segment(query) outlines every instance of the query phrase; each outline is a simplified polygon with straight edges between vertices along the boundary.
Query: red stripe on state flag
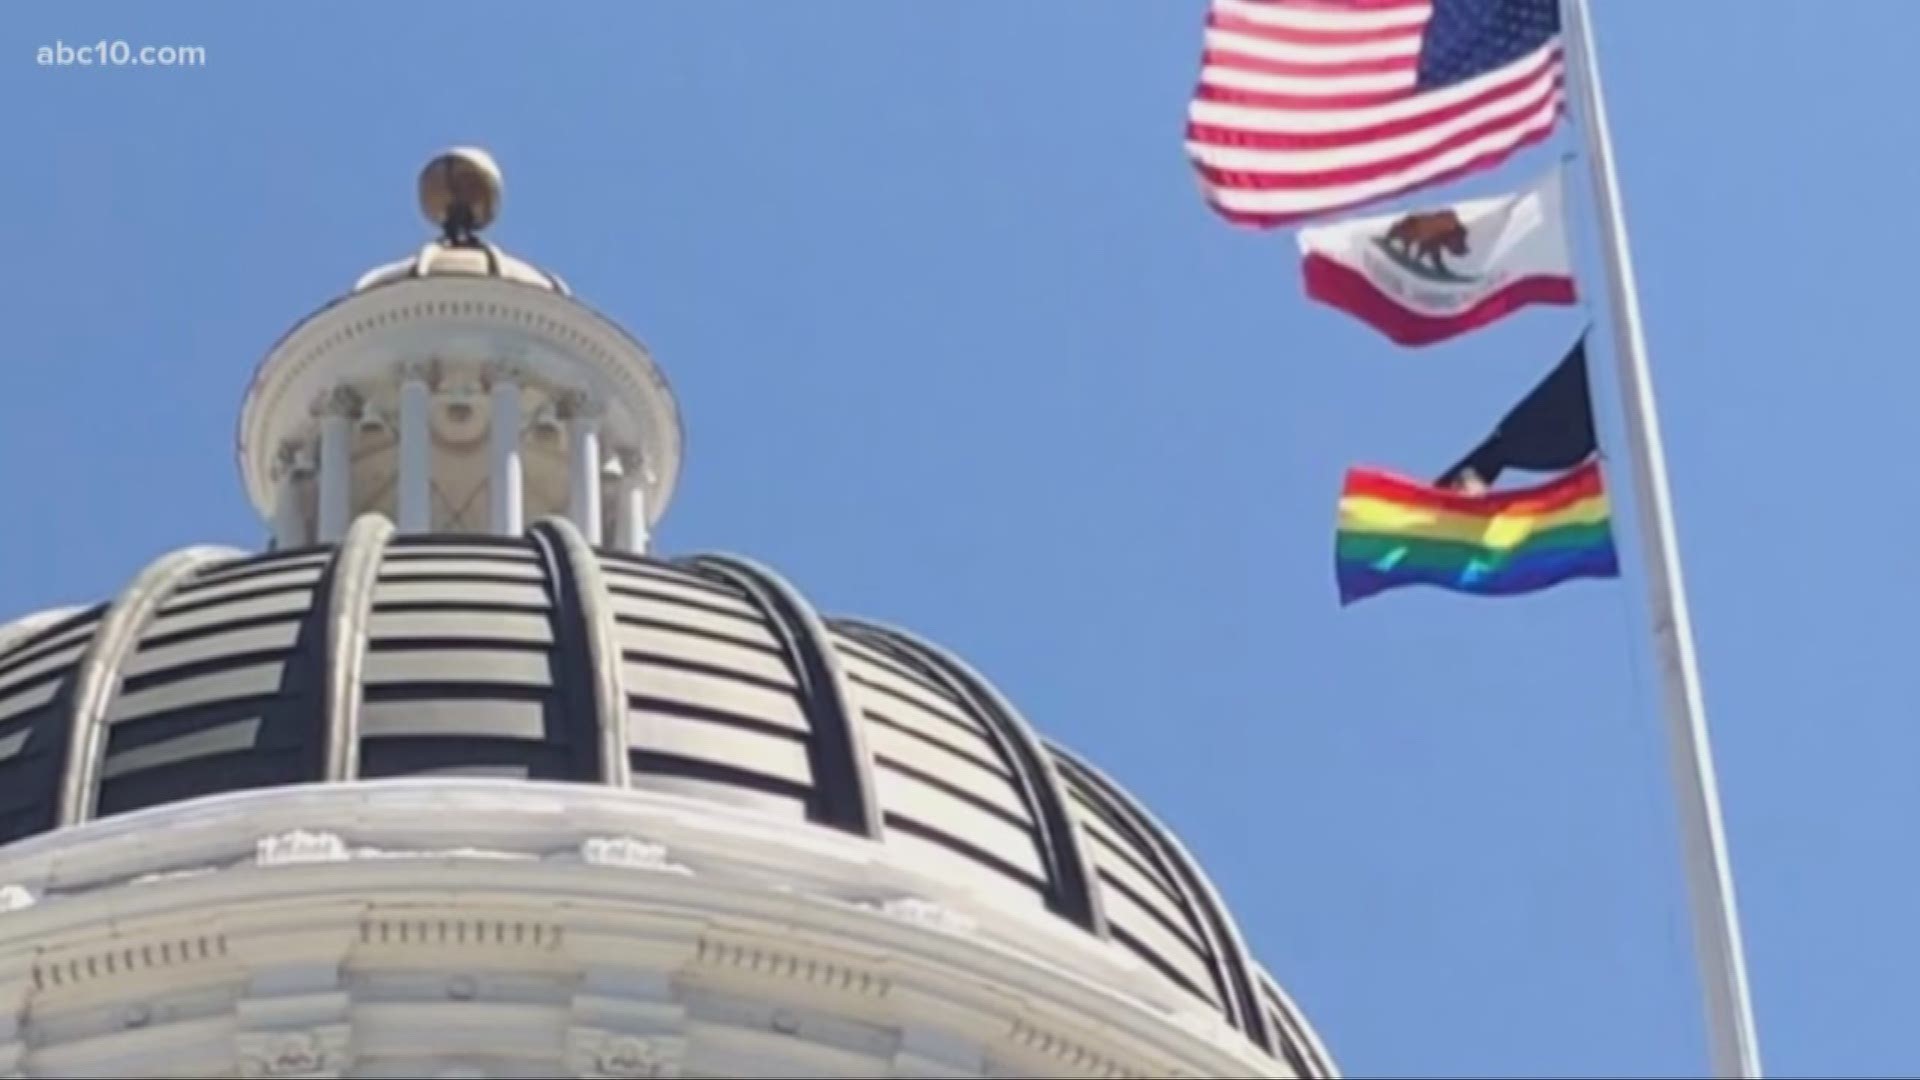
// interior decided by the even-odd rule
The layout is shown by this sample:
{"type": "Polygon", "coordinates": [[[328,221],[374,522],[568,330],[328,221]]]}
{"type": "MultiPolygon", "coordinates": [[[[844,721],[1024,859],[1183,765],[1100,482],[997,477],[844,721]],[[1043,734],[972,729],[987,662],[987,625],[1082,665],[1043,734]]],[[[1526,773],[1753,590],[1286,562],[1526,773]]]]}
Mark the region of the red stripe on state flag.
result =
{"type": "Polygon", "coordinates": [[[1511,282],[1459,312],[1439,317],[1414,311],[1386,296],[1364,274],[1321,254],[1308,255],[1304,268],[1306,291],[1311,298],[1340,309],[1373,326],[1394,343],[1409,347],[1431,345],[1486,326],[1529,305],[1571,305],[1577,301],[1575,282],[1569,277],[1529,276],[1511,282]]]}
{"type": "Polygon", "coordinates": [[[1556,167],[1529,185],[1506,194],[1441,206],[1312,225],[1298,231],[1307,296],[1354,316],[1400,345],[1412,347],[1433,344],[1483,327],[1530,305],[1572,305],[1579,299],[1565,221],[1562,169],[1556,167]]]}

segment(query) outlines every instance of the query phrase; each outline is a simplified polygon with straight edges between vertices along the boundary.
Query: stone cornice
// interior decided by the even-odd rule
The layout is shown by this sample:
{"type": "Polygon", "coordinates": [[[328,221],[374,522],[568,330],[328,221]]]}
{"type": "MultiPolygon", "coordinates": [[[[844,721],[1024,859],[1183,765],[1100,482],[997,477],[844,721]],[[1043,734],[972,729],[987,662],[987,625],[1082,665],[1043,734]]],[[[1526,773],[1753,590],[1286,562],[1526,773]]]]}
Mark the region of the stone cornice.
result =
{"type": "MultiPolygon", "coordinates": [[[[702,1053],[704,1021],[693,1015],[670,1036],[658,1020],[680,1007],[661,988],[693,986],[916,1035],[888,1052],[936,1075],[975,1054],[1004,1068],[1086,1076],[1282,1076],[1285,1069],[1139,969],[1119,951],[1038,919],[1017,918],[985,898],[946,893],[864,840],[809,836],[662,796],[560,785],[492,785],[454,781],[395,781],[249,793],[129,815],[19,843],[0,853],[0,884],[13,883],[34,902],[0,914],[0,972],[25,964],[36,1009],[59,1011],[101,1001],[163,996],[169,981],[246,983],[261,971],[408,970],[478,978],[488,970],[543,978],[597,971],[604,988],[583,992],[567,1054],[606,1075],[671,1075],[675,1060],[702,1053]],[[648,1037],[646,1053],[614,1040],[648,1037]],[[9,955],[5,942],[36,943],[9,955]]],[[[286,1059],[346,1054],[320,1027],[286,1059]]],[[[348,1010],[383,1009],[400,1024],[427,1014],[355,1000],[348,1010]]],[[[847,1051],[819,1052],[825,1068],[847,1051]]]]}

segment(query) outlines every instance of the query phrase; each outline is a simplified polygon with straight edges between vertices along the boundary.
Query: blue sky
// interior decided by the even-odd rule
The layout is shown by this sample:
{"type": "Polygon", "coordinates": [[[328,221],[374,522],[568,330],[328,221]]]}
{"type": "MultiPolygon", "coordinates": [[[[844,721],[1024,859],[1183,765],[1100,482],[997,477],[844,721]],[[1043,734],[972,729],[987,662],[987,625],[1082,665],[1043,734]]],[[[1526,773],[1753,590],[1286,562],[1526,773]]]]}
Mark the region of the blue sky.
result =
{"type": "MultiPolygon", "coordinates": [[[[1431,472],[1452,462],[1559,357],[1589,315],[1538,309],[1454,344],[1408,353],[1302,297],[1292,236],[1226,227],[1201,205],[1179,141],[1198,50],[1202,0],[965,4],[684,2],[626,5],[17,5],[0,32],[0,242],[9,354],[0,375],[0,614],[110,595],[153,556],[194,542],[262,543],[232,464],[233,423],[251,367],[286,326],[425,237],[412,200],[414,171],[438,147],[476,141],[496,152],[509,181],[497,242],[551,268],[652,345],[680,395],[689,433],[688,469],[659,539],[666,553],[737,550],[778,566],[824,609],[910,625],[972,658],[1042,728],[1126,782],[1187,840],[1349,1074],[1689,1074],[1705,1065],[1668,773],[1633,534],[1621,532],[1628,577],[1501,603],[1407,592],[1339,610],[1330,565],[1335,498],[1349,463],[1431,472]],[[39,68],[37,47],[101,41],[205,47],[205,69],[39,68]]],[[[1902,433],[1912,422],[1910,192],[1920,156],[1886,117],[1911,99],[1920,5],[1622,1],[1600,5],[1599,31],[1766,1060],[1771,1074],[1896,1074],[1920,1069],[1909,1034],[1920,880],[1912,855],[1920,675],[1899,642],[1917,597],[1896,552],[1920,527],[1902,433]]],[[[1482,195],[1537,173],[1572,143],[1556,143],[1446,191],[1482,195]]],[[[1598,388],[1603,443],[1620,445],[1611,380],[1598,388]]]]}

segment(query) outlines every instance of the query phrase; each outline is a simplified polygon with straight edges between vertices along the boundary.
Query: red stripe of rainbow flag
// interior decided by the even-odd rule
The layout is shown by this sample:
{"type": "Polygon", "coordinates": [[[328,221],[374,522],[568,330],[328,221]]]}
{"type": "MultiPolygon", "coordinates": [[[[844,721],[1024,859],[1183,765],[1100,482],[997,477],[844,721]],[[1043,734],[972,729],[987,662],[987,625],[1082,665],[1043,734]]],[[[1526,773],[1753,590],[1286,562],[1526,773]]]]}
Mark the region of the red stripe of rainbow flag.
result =
{"type": "Polygon", "coordinates": [[[1343,605],[1395,588],[1424,585],[1475,595],[1506,596],[1539,591],[1572,579],[1618,577],[1618,560],[1611,533],[1610,509],[1597,461],[1590,461],[1553,480],[1532,488],[1474,494],[1443,490],[1375,469],[1349,469],[1340,501],[1336,553],[1337,580],[1343,605]]]}

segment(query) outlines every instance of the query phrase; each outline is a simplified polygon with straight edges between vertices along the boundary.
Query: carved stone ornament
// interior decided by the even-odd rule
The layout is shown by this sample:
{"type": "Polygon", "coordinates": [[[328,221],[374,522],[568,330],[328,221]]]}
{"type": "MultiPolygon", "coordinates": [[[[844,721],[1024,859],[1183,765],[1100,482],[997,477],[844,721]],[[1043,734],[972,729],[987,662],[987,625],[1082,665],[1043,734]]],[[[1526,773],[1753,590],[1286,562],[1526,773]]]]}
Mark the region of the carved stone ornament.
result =
{"type": "Polygon", "coordinates": [[[606,411],[604,403],[590,394],[577,390],[566,390],[556,395],[555,402],[557,417],[562,420],[599,421],[605,419],[606,411]]]}
{"type": "Polygon", "coordinates": [[[581,844],[581,857],[588,865],[684,874],[691,872],[688,868],[672,862],[664,845],[631,837],[591,837],[581,844]]]}
{"type": "Polygon", "coordinates": [[[0,885],[0,914],[23,910],[32,906],[37,902],[36,896],[25,887],[15,884],[0,885]]]}
{"type": "Polygon", "coordinates": [[[574,1075],[587,1077],[626,1078],[676,1077],[680,1075],[680,1061],[685,1049],[684,1039],[669,1037],[663,1045],[645,1037],[590,1028],[574,1029],[570,1037],[567,1065],[574,1075]]]}
{"type": "Polygon", "coordinates": [[[312,412],[318,417],[342,417],[354,420],[360,416],[364,403],[364,397],[352,387],[342,386],[323,392],[316,397],[312,412]]]}
{"type": "Polygon", "coordinates": [[[489,393],[502,383],[510,383],[523,388],[530,380],[531,373],[522,361],[510,358],[489,360],[480,365],[481,384],[489,393]]]}
{"type": "Polygon", "coordinates": [[[353,857],[370,860],[430,860],[435,859],[452,860],[530,861],[539,857],[529,853],[480,848],[470,847],[407,849],[363,847],[353,850],[353,857]]]}
{"type": "Polygon", "coordinates": [[[439,376],[438,365],[434,360],[416,358],[403,361],[398,368],[403,382],[416,381],[427,384],[431,391],[439,376]]]}
{"type": "Polygon", "coordinates": [[[290,477],[301,478],[310,476],[315,467],[315,455],[311,445],[302,441],[289,439],[280,443],[276,450],[271,475],[276,482],[290,477]]]}
{"type": "Polygon", "coordinates": [[[609,1077],[652,1077],[658,1074],[660,1061],[647,1041],[633,1037],[620,1037],[611,1039],[604,1043],[596,1056],[596,1065],[601,1075],[609,1077]]]}
{"type": "Polygon", "coordinates": [[[289,865],[346,861],[351,856],[343,838],[333,833],[293,830],[259,839],[256,845],[256,862],[263,866],[289,865]]]}
{"type": "Polygon", "coordinates": [[[935,930],[953,933],[968,933],[978,926],[974,919],[941,903],[916,896],[904,896],[860,905],[894,919],[935,930]]]}
{"type": "Polygon", "coordinates": [[[308,1076],[331,1071],[327,1046],[317,1033],[306,1031],[251,1033],[241,1036],[240,1058],[241,1074],[246,1077],[287,1077],[308,1076]]]}

